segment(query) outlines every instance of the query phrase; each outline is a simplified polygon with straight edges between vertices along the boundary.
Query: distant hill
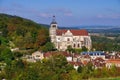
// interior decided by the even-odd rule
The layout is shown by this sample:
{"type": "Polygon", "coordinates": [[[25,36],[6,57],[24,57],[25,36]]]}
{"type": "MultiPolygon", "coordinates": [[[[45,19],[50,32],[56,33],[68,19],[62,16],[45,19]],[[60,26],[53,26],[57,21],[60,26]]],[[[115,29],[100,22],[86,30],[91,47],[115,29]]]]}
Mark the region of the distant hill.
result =
{"type": "MultiPolygon", "coordinates": [[[[4,22],[8,24],[10,21],[11,19],[13,23],[15,23],[15,19],[17,19],[16,23],[18,23],[19,25],[19,21],[21,25],[21,21],[22,23],[26,23],[27,24],[28,22],[28,24],[40,26],[49,27],[49,25],[45,24],[40,24],[33,21],[29,19],[23,18],[15,15],[11,15],[2,13],[0,13],[0,21],[1,19],[0,23],[1,23],[5,20],[7,22],[4,22]],[[4,20],[3,21],[3,19],[4,19],[4,20]],[[13,19],[14,19],[14,20],[13,21],[13,19]]],[[[22,24],[24,25],[26,24],[24,24],[22,24]]]]}
{"type": "Polygon", "coordinates": [[[86,29],[91,33],[120,33],[120,28],[111,28],[109,29],[86,29]]]}
{"type": "Polygon", "coordinates": [[[118,26],[80,26],[76,27],[59,27],[59,29],[87,29],[89,31],[87,32],[94,33],[120,33],[120,27],[118,26]]]}
{"type": "Polygon", "coordinates": [[[107,29],[116,28],[120,28],[120,26],[111,26],[101,25],[103,26],[99,25],[101,26],[97,25],[90,26],[86,26],[82,25],[84,26],[74,26],[81,29],[107,29]]]}

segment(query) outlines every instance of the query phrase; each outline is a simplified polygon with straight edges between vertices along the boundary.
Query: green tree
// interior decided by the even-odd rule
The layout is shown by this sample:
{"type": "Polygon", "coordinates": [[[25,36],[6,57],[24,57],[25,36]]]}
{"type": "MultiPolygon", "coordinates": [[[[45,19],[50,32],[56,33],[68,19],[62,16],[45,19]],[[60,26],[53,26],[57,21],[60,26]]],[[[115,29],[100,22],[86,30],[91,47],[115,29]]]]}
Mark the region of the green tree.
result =
{"type": "Polygon", "coordinates": [[[5,48],[1,51],[0,56],[0,60],[4,61],[5,63],[10,64],[13,59],[14,59],[13,54],[10,50],[11,49],[5,48]]]}
{"type": "Polygon", "coordinates": [[[77,71],[79,72],[77,73],[82,73],[83,69],[83,67],[81,66],[79,66],[77,71]]]}
{"type": "Polygon", "coordinates": [[[68,46],[66,51],[72,52],[76,52],[75,51],[72,47],[73,46],[68,45],[70,46],[68,46]]]}
{"type": "Polygon", "coordinates": [[[88,49],[84,46],[82,46],[82,51],[88,51],[88,49]]]}
{"type": "Polygon", "coordinates": [[[81,53],[82,51],[82,49],[78,48],[79,49],[75,49],[75,53],[81,53]]]}
{"type": "Polygon", "coordinates": [[[16,60],[12,61],[10,65],[6,65],[6,66],[4,70],[6,79],[10,80],[14,80],[15,79],[16,80],[18,76],[19,76],[23,73],[21,72],[24,72],[26,65],[23,61],[19,59],[20,60],[16,60]]]}
{"type": "Polygon", "coordinates": [[[42,49],[44,52],[51,51],[55,50],[54,44],[50,42],[47,42],[42,48],[42,49]]]}
{"type": "Polygon", "coordinates": [[[18,78],[18,80],[40,80],[39,77],[39,72],[34,68],[29,68],[22,73],[21,74],[18,78]]]}

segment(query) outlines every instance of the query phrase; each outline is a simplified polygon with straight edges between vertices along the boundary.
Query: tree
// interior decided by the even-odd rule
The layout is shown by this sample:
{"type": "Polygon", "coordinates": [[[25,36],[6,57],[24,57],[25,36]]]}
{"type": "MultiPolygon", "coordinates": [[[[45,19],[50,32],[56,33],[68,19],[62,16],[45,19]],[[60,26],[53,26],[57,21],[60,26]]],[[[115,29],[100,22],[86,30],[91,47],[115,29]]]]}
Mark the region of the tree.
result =
{"type": "Polygon", "coordinates": [[[72,70],[74,70],[73,67],[71,67],[68,63],[66,59],[61,53],[55,52],[53,54],[49,59],[45,59],[42,63],[43,68],[42,66],[40,73],[41,71],[40,75],[41,73],[40,77],[44,77],[41,79],[48,80],[69,80],[70,77],[68,73],[72,70]],[[64,77],[65,76],[67,77],[64,77]]]}
{"type": "Polygon", "coordinates": [[[79,72],[77,73],[82,73],[83,69],[83,67],[81,66],[79,66],[77,71],[79,72]]]}
{"type": "Polygon", "coordinates": [[[66,51],[72,52],[76,52],[75,51],[72,47],[73,46],[68,45],[70,46],[68,46],[66,51]]]}
{"type": "Polygon", "coordinates": [[[38,32],[37,38],[36,42],[38,46],[44,45],[46,43],[48,36],[48,34],[47,34],[45,29],[40,29],[38,32]]]}
{"type": "Polygon", "coordinates": [[[12,63],[10,62],[14,59],[13,54],[10,50],[11,49],[5,48],[1,51],[0,56],[0,60],[1,60],[8,64],[8,65],[12,63]]]}
{"type": "Polygon", "coordinates": [[[23,53],[19,52],[13,52],[14,57],[17,58],[21,58],[23,55],[23,53]]]}
{"type": "Polygon", "coordinates": [[[39,72],[34,68],[28,68],[28,69],[23,72],[22,72],[20,76],[18,76],[18,80],[40,80],[39,76],[39,72]]]}
{"type": "Polygon", "coordinates": [[[20,59],[12,61],[10,65],[6,65],[5,69],[4,70],[6,77],[6,79],[11,80],[17,79],[17,77],[21,75],[21,73],[25,70],[26,64],[20,59]]]}
{"type": "Polygon", "coordinates": [[[88,49],[84,46],[82,46],[82,51],[88,51],[88,49]]]}
{"type": "Polygon", "coordinates": [[[78,48],[79,49],[75,49],[75,53],[81,53],[82,51],[82,49],[78,48]]]}
{"type": "Polygon", "coordinates": [[[47,42],[43,47],[42,49],[44,52],[51,51],[55,50],[54,44],[50,42],[47,42]]]}

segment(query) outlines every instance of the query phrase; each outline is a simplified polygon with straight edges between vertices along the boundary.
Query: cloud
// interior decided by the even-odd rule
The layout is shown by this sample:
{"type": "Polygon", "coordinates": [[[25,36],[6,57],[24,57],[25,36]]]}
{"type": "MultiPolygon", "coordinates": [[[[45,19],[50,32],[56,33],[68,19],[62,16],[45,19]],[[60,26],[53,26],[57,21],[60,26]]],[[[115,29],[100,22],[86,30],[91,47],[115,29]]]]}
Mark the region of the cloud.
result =
{"type": "Polygon", "coordinates": [[[72,16],[73,14],[71,10],[64,8],[59,8],[55,10],[57,11],[55,12],[59,12],[65,16],[72,16]]]}
{"type": "Polygon", "coordinates": [[[38,15],[39,17],[48,18],[52,15],[48,13],[39,13],[38,15]]]}
{"type": "Polygon", "coordinates": [[[16,8],[20,8],[24,9],[25,7],[23,5],[13,2],[15,3],[13,3],[10,5],[16,8]]]}
{"type": "Polygon", "coordinates": [[[47,9],[43,12],[49,13],[55,15],[53,14],[57,15],[68,16],[72,16],[73,14],[73,13],[70,9],[62,8],[50,8],[48,9],[47,9]]]}
{"type": "Polygon", "coordinates": [[[10,8],[0,7],[0,12],[12,11],[11,10],[13,9],[10,8]]]}
{"type": "Polygon", "coordinates": [[[110,8],[106,8],[106,11],[113,13],[118,13],[119,15],[120,11],[119,10],[110,8]]]}
{"type": "Polygon", "coordinates": [[[70,16],[74,15],[70,12],[66,13],[63,14],[66,16],[70,16]]]}
{"type": "Polygon", "coordinates": [[[102,18],[100,19],[104,18],[115,19],[120,19],[120,14],[110,14],[104,15],[100,14],[96,16],[98,17],[96,18],[102,18]]]}

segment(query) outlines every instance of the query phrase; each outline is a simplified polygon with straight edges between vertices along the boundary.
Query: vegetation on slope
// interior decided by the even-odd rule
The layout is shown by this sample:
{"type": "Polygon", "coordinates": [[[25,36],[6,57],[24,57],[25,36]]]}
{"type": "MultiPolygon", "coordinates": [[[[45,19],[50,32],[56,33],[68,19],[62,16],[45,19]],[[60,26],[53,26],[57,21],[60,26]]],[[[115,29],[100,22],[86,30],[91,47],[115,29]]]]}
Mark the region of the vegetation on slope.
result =
{"type": "Polygon", "coordinates": [[[14,48],[19,47],[17,48],[24,49],[40,49],[40,47],[46,44],[46,42],[50,41],[49,40],[49,37],[48,28],[46,28],[46,26],[38,24],[30,20],[25,19],[17,16],[13,16],[5,14],[0,14],[0,32],[1,36],[5,38],[10,42],[9,47],[14,48]]]}
{"type": "MultiPolygon", "coordinates": [[[[116,39],[110,39],[104,36],[105,37],[101,36],[91,36],[92,40],[92,48],[96,50],[109,51],[120,51],[120,45],[119,40],[115,38],[116,39]]],[[[117,36],[117,38],[118,38],[118,37],[117,36]]]]}

